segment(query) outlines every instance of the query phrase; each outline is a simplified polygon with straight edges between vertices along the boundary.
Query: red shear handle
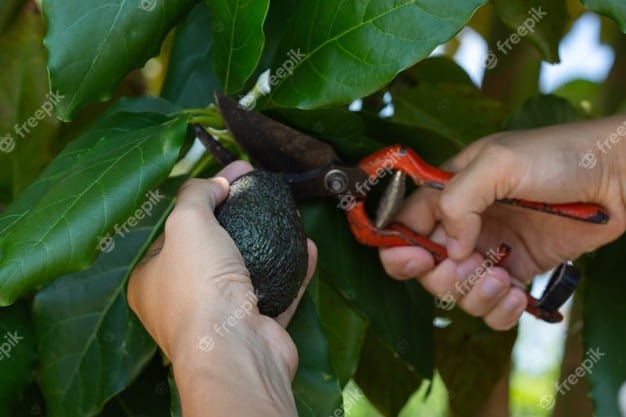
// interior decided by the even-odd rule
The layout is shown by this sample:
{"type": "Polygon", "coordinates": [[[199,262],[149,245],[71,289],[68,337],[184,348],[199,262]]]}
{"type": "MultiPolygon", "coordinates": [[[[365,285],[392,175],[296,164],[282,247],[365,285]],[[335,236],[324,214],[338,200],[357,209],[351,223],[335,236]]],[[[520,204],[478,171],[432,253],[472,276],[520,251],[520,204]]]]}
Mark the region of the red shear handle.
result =
{"type": "MultiPolygon", "coordinates": [[[[429,165],[424,161],[412,150],[400,145],[392,145],[377,152],[363,159],[358,165],[371,177],[376,179],[384,172],[388,170],[399,170],[411,177],[415,184],[427,186],[440,189],[444,188],[446,184],[455,174],[450,173],[429,165]]],[[[596,204],[580,203],[552,204],[514,199],[502,199],[497,202],[507,204],[597,224],[606,224],[610,218],[605,208],[596,204]]]]}
{"type": "MultiPolygon", "coordinates": [[[[365,245],[375,247],[418,246],[427,250],[433,257],[436,265],[440,263],[447,257],[446,249],[423,236],[418,235],[405,226],[398,223],[394,223],[385,229],[379,229],[374,226],[367,216],[363,200],[358,200],[347,212],[347,218],[352,232],[358,242],[365,245]]],[[[562,321],[562,315],[557,311],[547,311],[543,309],[538,305],[538,301],[527,293],[527,297],[528,303],[526,309],[527,312],[538,318],[551,323],[562,321]]],[[[502,245],[499,251],[503,251],[507,253],[495,263],[498,265],[505,258],[510,249],[506,245],[502,245]]]]}
{"type": "Polygon", "coordinates": [[[347,218],[352,232],[358,242],[365,245],[375,247],[416,246],[426,249],[433,257],[437,265],[447,257],[447,253],[445,248],[431,241],[426,237],[418,235],[406,227],[398,224],[391,225],[386,229],[377,229],[368,217],[365,210],[364,201],[358,200],[347,212],[347,218]]]}

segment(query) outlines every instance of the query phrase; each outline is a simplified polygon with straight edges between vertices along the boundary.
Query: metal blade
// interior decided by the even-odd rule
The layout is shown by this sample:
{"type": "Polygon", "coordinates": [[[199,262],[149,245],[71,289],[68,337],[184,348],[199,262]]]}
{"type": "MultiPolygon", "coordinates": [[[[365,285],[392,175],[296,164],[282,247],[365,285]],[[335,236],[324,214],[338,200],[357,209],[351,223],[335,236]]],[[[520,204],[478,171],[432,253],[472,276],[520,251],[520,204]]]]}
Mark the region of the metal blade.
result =
{"type": "Polygon", "coordinates": [[[288,173],[299,173],[319,168],[337,161],[338,157],[331,146],[281,123],[271,119],[258,112],[244,109],[234,100],[220,93],[216,93],[216,101],[221,113],[228,128],[237,142],[250,157],[254,164],[269,171],[288,173]]]}

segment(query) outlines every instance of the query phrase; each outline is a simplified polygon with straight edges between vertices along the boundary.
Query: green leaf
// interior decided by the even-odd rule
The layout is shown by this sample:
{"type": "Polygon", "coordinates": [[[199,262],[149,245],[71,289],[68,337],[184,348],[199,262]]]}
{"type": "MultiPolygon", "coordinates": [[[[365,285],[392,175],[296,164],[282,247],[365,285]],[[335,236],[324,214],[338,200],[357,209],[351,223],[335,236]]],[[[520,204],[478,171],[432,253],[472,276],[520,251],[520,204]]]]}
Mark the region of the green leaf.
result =
{"type": "Polygon", "coordinates": [[[460,149],[472,141],[494,132],[500,129],[506,113],[501,103],[483,96],[475,87],[455,84],[435,84],[421,83],[414,88],[401,90],[393,93],[394,114],[392,118],[394,122],[404,124],[433,132],[443,137],[454,144],[460,149]]]}
{"type": "MultiPolygon", "coordinates": [[[[395,123],[402,124],[436,135],[440,138],[439,142],[445,142],[458,151],[471,141],[499,130],[506,115],[504,106],[499,102],[484,96],[461,67],[448,58],[439,57],[426,59],[410,69],[399,74],[390,87],[394,112],[391,121],[395,123]]],[[[420,133],[415,141],[420,148],[426,144],[420,133]]],[[[442,147],[443,143],[429,143],[428,146],[442,147]]]]}
{"type": "Polygon", "coordinates": [[[360,354],[364,341],[367,328],[367,321],[351,309],[343,297],[329,284],[322,280],[318,280],[319,294],[316,301],[319,317],[324,333],[327,335],[331,362],[343,388],[353,376],[358,367],[360,354]]]}
{"type": "Polygon", "coordinates": [[[97,417],[169,417],[170,400],[168,382],[168,368],[163,366],[161,355],[155,354],[146,368],[136,380],[123,392],[112,399],[105,407],[103,411],[97,417]]]}
{"type": "Polygon", "coordinates": [[[172,372],[170,371],[168,378],[168,386],[169,384],[171,402],[170,407],[170,417],[181,417],[182,415],[181,407],[180,403],[180,399],[172,372]]]}
{"type": "Polygon", "coordinates": [[[173,205],[177,181],[173,181],[152,193],[147,205],[132,215],[139,223],[134,226],[128,221],[102,246],[103,252],[91,269],[60,278],[37,294],[34,303],[34,310],[41,364],[40,382],[47,404],[50,417],[87,417],[97,415],[108,400],[129,386],[156,352],[155,344],[128,306],[126,299],[126,284],[132,270],[160,228],[173,205]]]}
{"type": "Polygon", "coordinates": [[[463,28],[475,10],[484,4],[484,0],[449,1],[431,0],[378,0],[367,2],[352,0],[338,2],[334,0],[312,0],[300,3],[289,22],[281,47],[276,55],[271,82],[273,90],[267,103],[272,106],[308,109],[321,106],[345,103],[374,92],[389,83],[397,73],[411,66],[425,57],[439,45],[447,41],[463,28]]]}
{"type": "Polygon", "coordinates": [[[19,8],[26,0],[2,0],[0,3],[0,33],[4,30],[8,23],[12,21],[19,8]]]}
{"type": "Polygon", "coordinates": [[[48,76],[45,69],[46,53],[42,43],[45,30],[43,18],[31,4],[24,7],[10,28],[0,39],[0,67],[2,71],[0,77],[0,184],[10,190],[14,196],[33,180],[50,159],[59,124],[52,114],[55,100],[48,95],[48,76]]]}
{"type": "Polygon", "coordinates": [[[445,56],[434,56],[423,60],[412,67],[400,73],[394,80],[391,86],[392,89],[396,88],[397,84],[402,84],[406,86],[414,86],[420,83],[438,84],[442,83],[451,84],[457,84],[471,87],[475,85],[465,70],[451,59],[445,56]]]}
{"type": "Polygon", "coordinates": [[[194,0],[140,0],[136,1],[116,0],[95,0],[91,1],[73,0],[56,1],[52,0],[44,0],[43,7],[48,29],[45,41],[49,56],[48,66],[52,91],[59,93],[64,98],[55,109],[57,116],[63,120],[70,120],[78,108],[87,103],[107,100],[124,76],[133,69],[141,67],[148,59],[156,54],[163,39],[179,19],[185,16],[195,2],[194,0]]]}
{"type": "Polygon", "coordinates": [[[383,345],[370,329],[367,333],[355,381],[365,394],[370,402],[385,416],[397,416],[415,391],[419,388],[423,379],[398,358],[395,354],[383,345]]]}
{"type": "Polygon", "coordinates": [[[601,117],[603,113],[603,101],[605,90],[602,84],[583,79],[577,79],[567,83],[555,90],[553,94],[567,99],[573,107],[583,114],[587,114],[596,117],[601,117]]]}
{"type": "Polygon", "coordinates": [[[264,37],[263,26],[269,7],[269,0],[206,0],[213,14],[214,66],[227,94],[239,92],[258,65],[264,46],[264,37]]]}
{"type": "Polygon", "coordinates": [[[566,31],[570,19],[566,0],[553,0],[548,2],[539,0],[492,0],[497,14],[504,23],[514,32],[506,39],[502,39],[498,44],[498,48],[502,47],[501,51],[493,53],[508,53],[521,39],[526,38],[534,44],[547,62],[556,63],[560,62],[558,51],[560,41],[566,31]]]}
{"type": "Polygon", "coordinates": [[[595,12],[612,18],[618,25],[622,32],[626,33],[626,4],[621,0],[581,0],[584,5],[589,9],[595,12]]]}
{"type": "Polygon", "coordinates": [[[318,203],[304,205],[300,207],[307,234],[317,243],[319,250],[318,269],[320,276],[329,281],[353,307],[356,311],[367,319],[376,335],[381,339],[387,348],[395,352],[423,377],[430,378],[433,372],[432,317],[433,302],[430,296],[414,282],[399,282],[387,276],[380,263],[376,250],[363,246],[356,242],[347,224],[344,212],[337,207],[334,201],[328,204],[318,203]]]}
{"type": "Polygon", "coordinates": [[[177,28],[171,52],[166,76],[161,92],[161,96],[184,107],[189,108],[205,107],[214,100],[213,96],[215,92],[221,90],[222,86],[213,68],[213,56],[214,42],[212,32],[212,18],[210,10],[204,2],[199,2],[189,14],[184,22],[177,28]]]}
{"type": "Polygon", "coordinates": [[[292,385],[299,417],[325,417],[335,415],[336,410],[341,410],[342,400],[342,393],[339,382],[332,369],[329,359],[328,343],[320,325],[313,303],[309,295],[306,293],[287,329],[298,349],[299,357],[299,363],[298,370],[292,385]]]}
{"type": "Polygon", "coordinates": [[[270,68],[274,61],[278,48],[287,28],[285,23],[297,6],[298,0],[271,0],[265,21],[264,26],[265,43],[260,60],[260,71],[270,68]]]}
{"type": "Polygon", "coordinates": [[[619,319],[626,316],[626,304],[623,300],[623,296],[626,292],[626,282],[622,278],[620,272],[626,268],[626,259],[623,254],[626,247],[626,239],[622,237],[617,241],[600,249],[587,259],[586,268],[586,278],[584,282],[583,313],[583,338],[586,354],[583,362],[588,369],[585,373],[590,385],[590,395],[594,405],[594,415],[600,417],[621,416],[618,404],[618,393],[626,382],[626,363],[624,359],[623,348],[626,343],[626,321],[619,319]]]}
{"type": "Polygon", "coordinates": [[[437,328],[435,332],[435,347],[437,368],[449,391],[449,403],[454,416],[475,415],[489,398],[495,386],[510,369],[511,353],[517,334],[517,329],[505,332],[492,330],[486,326],[481,318],[473,318],[458,310],[454,310],[449,313],[452,323],[444,328],[437,328]],[[471,354],[471,360],[467,359],[471,354]]]}
{"type": "Polygon", "coordinates": [[[23,302],[10,307],[0,309],[0,415],[7,416],[11,415],[11,410],[22,395],[25,388],[32,379],[36,358],[36,337],[28,308],[23,302]]]}
{"type": "Polygon", "coordinates": [[[551,95],[541,95],[530,99],[524,104],[522,108],[512,114],[505,124],[506,130],[520,130],[529,129],[577,121],[582,119],[582,115],[566,99],[551,95]]]}
{"type": "Polygon", "coordinates": [[[167,177],[176,160],[186,132],[186,120],[182,118],[170,119],[161,115],[146,113],[120,113],[108,117],[91,131],[87,132],[67,147],[47,168],[42,174],[0,217],[0,305],[9,304],[30,289],[41,287],[60,275],[88,268],[95,256],[98,240],[116,224],[122,221],[143,202],[146,193],[167,177]]]}

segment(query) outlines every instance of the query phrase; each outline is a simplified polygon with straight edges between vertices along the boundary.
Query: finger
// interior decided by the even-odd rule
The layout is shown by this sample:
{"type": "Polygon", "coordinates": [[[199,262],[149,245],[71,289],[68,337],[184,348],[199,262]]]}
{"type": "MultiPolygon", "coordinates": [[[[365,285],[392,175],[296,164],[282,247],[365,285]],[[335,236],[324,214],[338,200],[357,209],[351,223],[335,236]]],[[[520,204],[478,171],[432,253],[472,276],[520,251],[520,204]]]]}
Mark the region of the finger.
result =
{"type": "Polygon", "coordinates": [[[506,294],[511,287],[509,274],[502,268],[495,267],[488,270],[484,273],[476,276],[478,278],[466,295],[459,300],[458,306],[472,316],[480,317],[484,316],[496,307],[506,294]]]}
{"type": "Polygon", "coordinates": [[[215,176],[225,178],[231,184],[234,180],[250,171],[255,169],[246,161],[239,160],[233,162],[229,164],[216,174],[215,176]]]}
{"type": "Polygon", "coordinates": [[[491,312],[485,315],[484,320],[487,325],[496,330],[508,330],[517,324],[521,315],[526,307],[527,301],[525,293],[521,289],[513,287],[491,312]]]}
{"type": "Polygon", "coordinates": [[[225,199],[228,194],[228,181],[223,177],[217,177],[210,179],[191,179],[187,181],[180,187],[177,198],[175,210],[179,209],[198,208],[209,213],[213,212],[216,206],[220,204],[225,199]]]}
{"type": "Polygon", "coordinates": [[[473,142],[464,148],[453,157],[442,164],[441,168],[453,172],[457,172],[463,169],[477,157],[486,145],[497,139],[498,133],[473,142]]]}
{"type": "Polygon", "coordinates": [[[294,314],[306,290],[306,289],[312,278],[316,268],[318,253],[317,248],[313,241],[309,239],[307,240],[308,250],[308,267],[306,276],[296,298],[287,310],[274,319],[284,328],[286,328],[294,314]]]}
{"type": "Polygon", "coordinates": [[[394,278],[401,280],[412,279],[430,270],[434,267],[434,260],[431,254],[426,250],[420,247],[415,247],[407,246],[405,247],[381,248],[379,250],[380,260],[387,274],[394,278]]]}
{"type": "Polygon", "coordinates": [[[452,297],[456,300],[461,298],[470,291],[472,282],[466,279],[476,272],[483,261],[482,255],[474,252],[470,257],[459,263],[448,258],[435,268],[419,277],[418,280],[424,287],[428,291],[440,299],[452,297]]]}
{"type": "Polygon", "coordinates": [[[499,198],[505,196],[512,187],[512,183],[517,176],[517,171],[515,167],[515,159],[509,151],[500,146],[488,146],[462,171],[453,177],[442,193],[439,203],[439,207],[443,225],[448,238],[446,245],[449,255],[452,259],[459,260],[467,257],[472,252],[481,229],[481,214],[499,198]]]}
{"type": "Polygon", "coordinates": [[[429,235],[436,224],[438,220],[438,202],[440,195],[440,191],[422,187],[411,194],[404,202],[400,211],[394,219],[422,235],[429,235]]]}

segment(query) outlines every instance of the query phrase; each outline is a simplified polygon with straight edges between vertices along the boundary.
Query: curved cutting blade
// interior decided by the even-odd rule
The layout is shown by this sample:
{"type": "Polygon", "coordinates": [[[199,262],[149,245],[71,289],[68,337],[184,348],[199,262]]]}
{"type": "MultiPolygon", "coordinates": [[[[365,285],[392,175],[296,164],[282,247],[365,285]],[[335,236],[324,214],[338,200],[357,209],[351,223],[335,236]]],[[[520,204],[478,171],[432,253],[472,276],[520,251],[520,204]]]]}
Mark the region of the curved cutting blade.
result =
{"type": "Polygon", "coordinates": [[[255,165],[270,171],[288,173],[299,173],[312,170],[329,164],[338,161],[338,156],[330,145],[265,116],[258,112],[242,108],[238,102],[220,93],[216,93],[216,102],[226,124],[236,141],[249,156],[255,165]]]}

